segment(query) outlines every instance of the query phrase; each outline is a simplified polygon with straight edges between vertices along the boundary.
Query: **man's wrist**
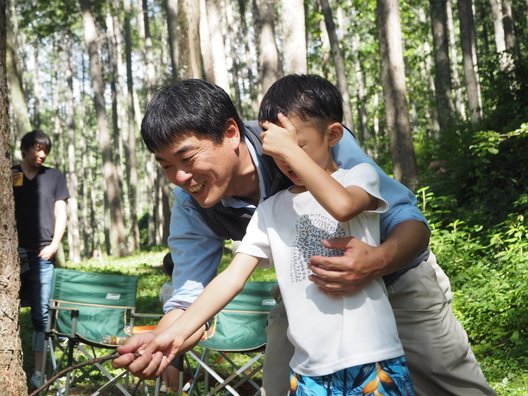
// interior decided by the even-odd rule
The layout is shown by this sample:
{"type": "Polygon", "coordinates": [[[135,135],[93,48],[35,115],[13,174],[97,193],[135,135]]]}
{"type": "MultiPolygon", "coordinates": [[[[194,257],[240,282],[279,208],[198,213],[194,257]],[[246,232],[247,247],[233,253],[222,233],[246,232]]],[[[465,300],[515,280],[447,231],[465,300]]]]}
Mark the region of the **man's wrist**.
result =
{"type": "Polygon", "coordinates": [[[398,270],[398,268],[395,268],[395,258],[397,255],[397,245],[393,240],[388,240],[381,244],[378,248],[378,258],[377,260],[378,264],[378,268],[381,276],[385,276],[398,270]]]}

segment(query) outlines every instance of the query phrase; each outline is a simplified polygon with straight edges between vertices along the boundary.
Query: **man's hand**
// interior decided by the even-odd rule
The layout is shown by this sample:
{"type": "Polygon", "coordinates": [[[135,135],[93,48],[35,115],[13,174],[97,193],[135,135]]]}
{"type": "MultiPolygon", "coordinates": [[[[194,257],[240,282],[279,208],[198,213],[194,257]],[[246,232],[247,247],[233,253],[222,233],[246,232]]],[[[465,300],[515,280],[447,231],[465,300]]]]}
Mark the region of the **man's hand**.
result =
{"type": "Polygon", "coordinates": [[[43,259],[47,260],[51,260],[55,255],[58,249],[51,244],[47,246],[46,246],[39,252],[38,256],[43,259]]]}
{"type": "Polygon", "coordinates": [[[344,237],[323,241],[323,245],[327,248],[332,249],[340,249],[344,250],[344,256],[338,256],[329,257],[321,256],[313,256],[310,260],[309,266],[314,274],[309,277],[321,290],[327,293],[350,293],[358,291],[368,282],[385,274],[385,268],[387,261],[383,250],[379,247],[374,247],[352,237],[344,237]]]}
{"type": "Polygon", "coordinates": [[[380,246],[374,247],[352,237],[339,238],[323,241],[324,247],[332,249],[344,249],[344,256],[327,257],[315,256],[310,259],[310,269],[315,273],[309,278],[327,293],[339,293],[354,292],[360,289],[371,280],[398,271],[408,264],[427,248],[429,241],[430,231],[424,223],[414,220],[408,220],[397,225],[391,232],[389,236],[380,246]]]}

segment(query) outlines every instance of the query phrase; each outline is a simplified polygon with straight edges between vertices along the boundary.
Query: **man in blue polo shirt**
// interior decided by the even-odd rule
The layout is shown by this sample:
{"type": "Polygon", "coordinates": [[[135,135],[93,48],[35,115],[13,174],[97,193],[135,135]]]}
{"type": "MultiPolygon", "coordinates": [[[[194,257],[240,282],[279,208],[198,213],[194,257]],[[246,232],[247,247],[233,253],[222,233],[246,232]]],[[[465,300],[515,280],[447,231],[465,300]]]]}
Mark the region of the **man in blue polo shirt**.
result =
{"type": "MultiPolygon", "coordinates": [[[[112,363],[117,367],[126,367],[134,374],[144,378],[159,375],[159,366],[165,357],[162,352],[133,354],[148,344],[191,304],[215,275],[222,256],[224,239],[240,239],[257,204],[285,186],[284,180],[270,158],[261,154],[258,125],[242,122],[228,95],[220,88],[200,80],[187,80],[162,88],[149,103],[142,125],[143,139],[164,170],[170,182],[176,185],[169,244],[174,261],[179,263],[173,274],[174,295],[163,307],[166,313],[155,332],[133,337],[117,351],[122,355],[112,363]]],[[[387,176],[360,148],[351,133],[343,137],[334,154],[340,168],[349,168],[361,162],[368,162],[378,170],[382,195],[389,203],[389,211],[381,216],[381,245],[374,248],[352,238],[321,242],[330,248],[341,248],[346,253],[339,257],[312,257],[310,265],[314,274],[310,279],[328,293],[352,293],[372,278],[384,276],[416,392],[422,395],[474,395],[495,394],[487,384],[468,344],[466,333],[454,316],[450,304],[449,282],[428,250],[429,232],[426,221],[417,208],[414,195],[404,186],[387,176]]],[[[288,365],[292,349],[286,338],[287,322],[283,307],[280,303],[269,319],[264,377],[262,393],[269,396],[285,395],[288,390],[288,365]]],[[[197,342],[202,334],[199,330],[192,341],[197,342]]]]}

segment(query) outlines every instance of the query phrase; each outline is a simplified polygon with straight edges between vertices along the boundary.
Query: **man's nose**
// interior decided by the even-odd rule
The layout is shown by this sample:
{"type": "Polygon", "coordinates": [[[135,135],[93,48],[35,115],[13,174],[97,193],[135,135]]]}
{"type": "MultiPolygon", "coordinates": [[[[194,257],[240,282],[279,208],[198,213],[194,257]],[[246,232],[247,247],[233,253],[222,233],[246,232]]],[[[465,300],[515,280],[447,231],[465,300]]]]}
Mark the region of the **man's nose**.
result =
{"type": "Polygon", "coordinates": [[[176,171],[175,176],[175,180],[174,180],[176,185],[181,186],[187,182],[192,176],[193,175],[189,172],[185,170],[180,169],[176,171]]]}

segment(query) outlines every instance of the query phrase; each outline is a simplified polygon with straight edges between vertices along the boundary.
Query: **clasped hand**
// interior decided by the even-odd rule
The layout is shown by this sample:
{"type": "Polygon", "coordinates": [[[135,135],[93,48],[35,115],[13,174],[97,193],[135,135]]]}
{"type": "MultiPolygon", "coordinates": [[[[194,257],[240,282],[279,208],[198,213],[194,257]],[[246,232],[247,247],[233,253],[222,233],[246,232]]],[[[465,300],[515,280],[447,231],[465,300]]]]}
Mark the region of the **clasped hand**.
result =
{"type": "Polygon", "coordinates": [[[158,334],[154,331],[135,335],[128,339],[124,345],[118,347],[117,352],[121,355],[112,362],[113,368],[124,368],[130,371],[133,375],[143,379],[152,379],[160,376],[177,354],[185,340],[167,329],[158,334]]]}

